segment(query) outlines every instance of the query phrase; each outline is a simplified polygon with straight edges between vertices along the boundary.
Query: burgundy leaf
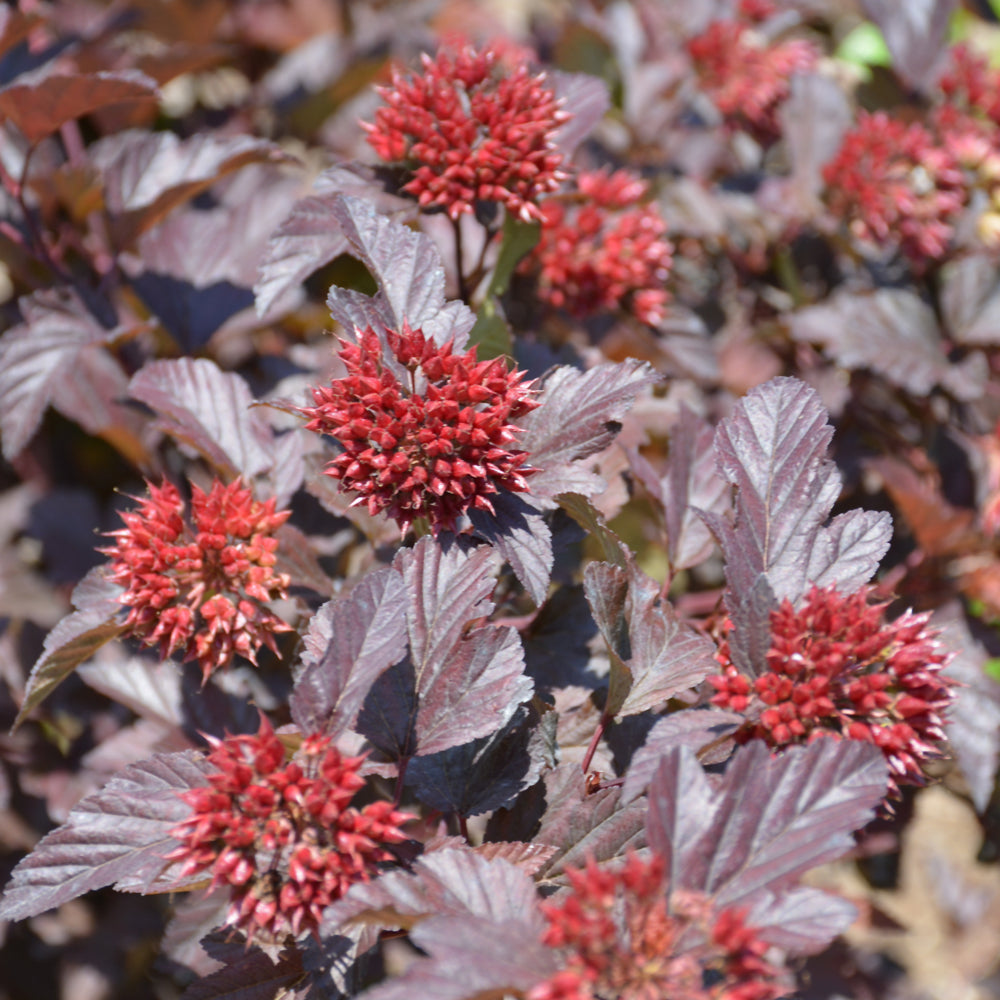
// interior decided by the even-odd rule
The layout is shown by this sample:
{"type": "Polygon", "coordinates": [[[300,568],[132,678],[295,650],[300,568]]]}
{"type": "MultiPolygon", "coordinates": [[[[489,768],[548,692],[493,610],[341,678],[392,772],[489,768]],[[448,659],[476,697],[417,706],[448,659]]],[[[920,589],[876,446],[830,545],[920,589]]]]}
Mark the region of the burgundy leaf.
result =
{"type": "Polygon", "coordinates": [[[267,235],[285,213],[300,185],[293,179],[282,177],[269,167],[251,166],[240,171],[228,186],[221,203],[208,209],[183,206],[140,237],[135,255],[123,255],[122,262],[134,289],[186,353],[198,352],[224,324],[227,331],[256,326],[252,288],[257,262],[265,247],[267,235]],[[246,211],[247,204],[253,204],[254,211],[246,211]]]}
{"type": "Polygon", "coordinates": [[[557,971],[559,967],[558,953],[541,943],[541,935],[534,925],[521,919],[494,922],[479,918],[441,916],[430,918],[413,929],[410,936],[413,943],[430,957],[414,961],[403,973],[364,992],[359,1000],[411,1000],[415,997],[426,997],[435,1000],[481,1000],[512,994],[522,995],[557,971]]]}
{"type": "Polygon", "coordinates": [[[455,813],[467,817],[510,806],[522,790],[536,782],[545,766],[555,766],[555,712],[547,712],[543,717],[530,705],[521,707],[509,722],[494,734],[438,753],[419,757],[411,762],[406,773],[406,782],[425,805],[445,813],[455,813]]]}
{"type": "Polygon", "coordinates": [[[408,658],[382,675],[371,690],[358,721],[358,730],[394,760],[438,752],[496,732],[514,715],[518,705],[532,697],[533,683],[523,672],[523,651],[515,629],[490,625],[468,628],[471,622],[490,613],[494,606],[489,597],[495,584],[496,562],[490,549],[483,547],[466,554],[456,542],[445,546],[426,536],[411,550],[402,550],[393,565],[404,577],[408,601],[406,616],[410,651],[408,658]]]}
{"type": "Polygon", "coordinates": [[[207,890],[196,890],[186,894],[174,907],[173,916],[164,932],[161,948],[164,957],[187,968],[199,976],[206,976],[219,970],[224,963],[209,956],[201,942],[204,937],[223,925],[230,902],[225,893],[211,892],[207,890]]]}
{"type": "Polygon", "coordinates": [[[223,176],[251,163],[288,161],[293,159],[272,143],[246,135],[227,136],[200,133],[183,140],[172,132],[130,131],[101,140],[90,148],[91,161],[100,172],[104,187],[105,205],[111,216],[112,231],[119,245],[127,245],[164,218],[171,210],[208,188],[223,176]]]}
{"type": "Polygon", "coordinates": [[[697,754],[705,748],[720,744],[719,753],[708,754],[708,762],[715,763],[728,757],[732,747],[731,735],[745,720],[744,715],[716,710],[681,710],[661,718],[650,731],[643,745],[633,755],[626,773],[622,793],[622,802],[629,802],[645,791],[658,767],[661,758],[672,748],[686,747],[697,754]]]}
{"type": "Polygon", "coordinates": [[[893,67],[905,83],[918,90],[928,88],[936,79],[947,50],[946,40],[952,13],[958,5],[958,0],[909,0],[905,3],[898,3],[893,0],[863,0],[863,6],[868,15],[881,29],[893,60],[893,67]]]}
{"type": "Polygon", "coordinates": [[[720,425],[715,438],[715,450],[721,473],[737,489],[734,520],[708,512],[703,516],[721,541],[726,561],[727,607],[733,626],[731,649],[735,664],[743,671],[754,675],[763,664],[770,642],[769,614],[783,598],[796,602],[818,578],[826,584],[855,589],[873,574],[888,543],[892,528],[887,518],[853,512],[823,527],[842,486],[835,466],[825,456],[833,433],[816,391],[792,378],[776,378],[750,392],[720,425]]]}
{"type": "Polygon", "coordinates": [[[105,329],[87,309],[76,293],[65,289],[54,288],[37,292],[19,301],[24,322],[8,329],[0,339],[0,396],[5,401],[0,416],[0,433],[3,439],[3,454],[9,460],[19,454],[34,434],[49,403],[59,399],[62,390],[70,381],[82,354],[100,349],[101,345],[115,336],[115,332],[105,329]]]}
{"type": "Polygon", "coordinates": [[[253,400],[246,383],[237,374],[221,371],[211,360],[184,358],[151,362],[134,376],[129,387],[130,394],[157,412],[159,428],[199,452],[222,473],[229,476],[242,475],[248,480],[268,469],[271,463],[272,432],[261,413],[251,407],[253,400]]]}
{"type": "Polygon", "coordinates": [[[967,401],[981,397],[987,374],[975,354],[957,364],[950,360],[942,342],[938,321],[931,308],[911,290],[882,288],[868,295],[843,291],[833,294],[827,302],[797,311],[788,320],[792,336],[799,341],[820,344],[828,355],[847,369],[869,369],[916,396],[925,396],[936,386],[943,387],[960,399],[967,401]]]}
{"type": "Polygon", "coordinates": [[[941,307],[949,337],[964,345],[996,345],[1000,340],[1000,277],[993,261],[988,254],[970,254],[948,264],[942,274],[941,307]]]}
{"type": "Polygon", "coordinates": [[[757,931],[761,939],[792,954],[799,955],[814,954],[826,947],[837,936],[847,930],[857,917],[857,908],[847,900],[816,888],[799,887],[776,896],[768,892],[763,892],[747,914],[746,923],[757,931]]]}
{"type": "Polygon", "coordinates": [[[183,1000],[270,1000],[285,995],[287,989],[303,976],[301,957],[296,949],[287,949],[274,960],[258,948],[240,951],[234,962],[192,984],[183,994],[183,1000]]]}
{"type": "Polygon", "coordinates": [[[347,595],[326,603],[315,615],[304,638],[303,668],[297,679],[290,701],[291,717],[304,732],[320,731],[336,735],[351,726],[375,679],[404,656],[406,649],[406,594],[402,575],[394,568],[386,567],[366,575],[347,595]]]}
{"type": "Polygon", "coordinates": [[[623,568],[629,567],[630,549],[608,526],[605,518],[587,498],[577,493],[568,492],[559,495],[559,505],[584,531],[587,535],[599,544],[604,561],[623,568]]]}
{"type": "Polygon", "coordinates": [[[349,250],[351,246],[342,230],[340,221],[334,210],[339,195],[348,194],[363,197],[400,221],[415,213],[414,203],[386,194],[369,169],[358,165],[337,165],[324,172],[317,178],[312,195],[296,202],[287,216],[270,238],[259,268],[254,290],[258,316],[265,316],[274,303],[314,272],[349,250]]]}
{"type": "Polygon", "coordinates": [[[187,752],[159,755],[128,767],[102,789],[86,797],[73,809],[66,822],[43,839],[17,867],[0,903],[0,918],[14,920],[34,916],[94,889],[112,885],[130,891],[145,891],[167,866],[163,858],[178,842],[168,832],[188,814],[190,808],[177,794],[183,790],[207,784],[205,777],[213,768],[196,753],[187,752]]]}
{"type": "Polygon", "coordinates": [[[35,26],[43,21],[38,12],[26,13],[21,11],[12,6],[6,6],[0,9],[0,56],[5,54],[27,37],[35,26]]]}
{"type": "Polygon", "coordinates": [[[601,863],[622,857],[628,849],[645,845],[646,805],[642,800],[622,805],[620,788],[606,788],[588,794],[584,775],[578,763],[572,762],[558,766],[545,776],[546,806],[539,829],[534,838],[535,842],[552,846],[558,849],[542,870],[545,879],[554,879],[569,867],[583,868],[590,857],[601,863]]]}
{"type": "Polygon", "coordinates": [[[143,718],[171,725],[180,725],[183,716],[182,670],[173,659],[160,662],[126,655],[120,648],[110,647],[105,652],[113,655],[103,655],[80,666],[77,673],[88,686],[130,709],[143,718]]]}
{"type": "Polygon", "coordinates": [[[529,875],[514,863],[498,858],[491,859],[467,849],[445,849],[426,853],[415,863],[412,872],[388,871],[372,882],[353,885],[341,900],[329,907],[324,915],[323,933],[335,932],[345,924],[361,922],[383,928],[410,929],[421,921],[434,916],[450,916],[487,919],[493,921],[520,920],[535,924],[540,935],[542,927],[535,886],[529,875]]]}
{"type": "Polygon", "coordinates": [[[664,756],[649,788],[648,845],[665,856],[672,887],[708,892],[723,906],[751,905],[763,891],[774,893],[786,888],[811,868],[846,854],[855,844],[850,834],[867,824],[886,792],[888,772],[883,754],[871,744],[852,741],[820,740],[804,747],[792,747],[775,758],[761,741],[753,741],[733,756],[720,783],[714,789],[687,748],[672,749],[664,756]]]}
{"type": "Polygon", "coordinates": [[[531,465],[541,470],[530,478],[530,489],[534,496],[553,497],[570,491],[590,496],[604,488],[603,481],[593,472],[576,463],[597,453],[611,443],[619,429],[618,422],[629,409],[640,392],[657,381],[658,376],[647,363],[630,359],[625,362],[602,364],[584,373],[568,366],[557,367],[545,380],[540,398],[541,406],[519,420],[524,431],[520,445],[529,453],[531,465]]]}
{"type": "Polygon", "coordinates": [[[696,509],[721,514],[729,507],[730,487],[717,471],[711,446],[715,430],[707,421],[703,421],[685,406],[681,410],[680,418],[671,431],[668,458],[665,474],[660,476],[637,451],[629,452],[631,469],[657,504],[662,507],[667,543],[668,558],[674,571],[690,568],[704,561],[714,549],[714,541],[703,519],[696,514],[696,509]]]}
{"type": "Polygon", "coordinates": [[[474,849],[476,854],[490,860],[496,859],[510,862],[531,876],[539,872],[554,854],[556,849],[547,845],[513,841],[485,842],[474,849]]]}
{"type": "Polygon", "coordinates": [[[117,614],[121,607],[118,598],[123,590],[104,576],[104,566],[97,566],[75,588],[72,599],[75,610],[59,622],[46,637],[41,654],[35,663],[27,681],[21,706],[14,724],[14,729],[81,663],[88,659],[103,645],[119,635],[122,630],[117,614]]]}
{"type": "MultiPolygon", "coordinates": [[[[312,544],[307,536],[292,524],[286,523],[277,529],[275,534],[279,542],[277,553],[276,572],[289,574],[292,587],[307,588],[325,597],[330,597],[333,586],[332,581],[323,569],[312,544]]],[[[281,477],[275,466],[270,471],[270,477],[281,482],[281,477]]],[[[279,508],[288,504],[289,496],[279,497],[277,505],[279,508]]]]}
{"type": "Polygon", "coordinates": [[[797,73],[791,76],[789,96],[777,111],[789,156],[793,189],[800,200],[801,208],[808,209],[821,193],[825,184],[821,169],[839,152],[844,134],[852,123],[852,111],[842,87],[833,78],[817,73],[797,73]]]}
{"type": "Polygon", "coordinates": [[[593,130],[611,106],[610,94],[606,83],[598,77],[583,73],[570,73],[555,71],[551,76],[554,92],[572,116],[555,133],[554,140],[566,159],[570,159],[577,148],[593,130]]]}
{"type": "Polygon", "coordinates": [[[611,654],[611,672],[605,715],[616,718],[636,714],[652,708],[683,690],[695,686],[717,668],[714,644],[678,619],[670,603],[661,598],[658,585],[633,565],[629,572],[605,563],[592,563],[584,570],[585,590],[595,618],[611,654]]]}
{"type": "Polygon", "coordinates": [[[969,790],[974,805],[980,815],[985,814],[994,790],[1000,757],[1000,683],[986,674],[985,669],[989,656],[987,650],[970,633],[959,604],[950,604],[939,610],[934,617],[934,623],[944,627],[940,641],[954,653],[945,670],[946,676],[956,681],[955,700],[945,718],[945,731],[969,790]]]}
{"type": "Polygon", "coordinates": [[[0,118],[13,122],[32,145],[58,130],[63,124],[106,107],[127,102],[150,101],[156,98],[156,82],[145,75],[132,69],[119,72],[102,72],[91,74],[51,74],[29,83],[14,83],[0,90],[0,118]]]}
{"type": "Polygon", "coordinates": [[[472,508],[469,512],[475,534],[489,542],[510,565],[515,574],[537,605],[544,603],[548,590],[554,558],[551,532],[541,513],[530,502],[530,496],[524,497],[508,492],[502,492],[491,498],[494,514],[472,508]]]}
{"type": "MultiPolygon", "coordinates": [[[[379,289],[370,306],[389,329],[400,330],[407,323],[414,329],[419,328],[438,343],[453,341],[456,351],[464,347],[476,316],[461,302],[444,303],[445,275],[438,251],[429,237],[377,212],[370,202],[358,198],[339,195],[334,200],[332,212],[353,252],[370,271],[379,289]]],[[[358,297],[335,287],[330,290],[328,304],[335,319],[347,327],[357,326],[358,297]]]]}

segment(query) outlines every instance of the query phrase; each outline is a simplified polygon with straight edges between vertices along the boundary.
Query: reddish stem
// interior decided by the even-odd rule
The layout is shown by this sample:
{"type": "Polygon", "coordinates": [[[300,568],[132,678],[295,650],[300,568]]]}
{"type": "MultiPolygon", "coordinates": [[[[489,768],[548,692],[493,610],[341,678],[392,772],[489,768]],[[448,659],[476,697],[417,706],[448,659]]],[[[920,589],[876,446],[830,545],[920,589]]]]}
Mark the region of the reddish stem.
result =
{"type": "Polygon", "coordinates": [[[606,713],[603,713],[596,727],[585,754],[582,764],[582,769],[585,775],[589,772],[591,763],[599,743],[608,725],[611,720],[606,713]]]}

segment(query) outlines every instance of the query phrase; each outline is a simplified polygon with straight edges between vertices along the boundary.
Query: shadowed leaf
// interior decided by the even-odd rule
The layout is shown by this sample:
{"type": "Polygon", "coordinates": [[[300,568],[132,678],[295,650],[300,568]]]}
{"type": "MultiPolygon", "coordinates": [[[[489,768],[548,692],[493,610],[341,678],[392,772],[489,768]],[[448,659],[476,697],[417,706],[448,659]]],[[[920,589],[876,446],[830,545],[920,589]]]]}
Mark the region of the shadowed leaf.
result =
{"type": "Polygon", "coordinates": [[[905,83],[917,89],[926,89],[934,83],[948,48],[945,44],[951,15],[958,5],[958,0],[909,0],[903,4],[890,0],[863,0],[863,8],[881,30],[893,60],[893,67],[905,83]]]}

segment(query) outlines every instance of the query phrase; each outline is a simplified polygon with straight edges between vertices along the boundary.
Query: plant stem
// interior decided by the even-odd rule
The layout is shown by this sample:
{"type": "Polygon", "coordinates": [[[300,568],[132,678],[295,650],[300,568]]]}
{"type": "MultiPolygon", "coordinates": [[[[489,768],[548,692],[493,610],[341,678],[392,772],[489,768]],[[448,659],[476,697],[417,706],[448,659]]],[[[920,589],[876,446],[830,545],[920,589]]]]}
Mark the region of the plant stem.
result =
{"type": "Polygon", "coordinates": [[[463,269],[463,244],[461,228],[461,217],[452,220],[452,224],[454,233],[455,251],[455,263],[459,298],[468,304],[468,290],[466,286],[466,281],[463,269]]]}
{"type": "Polygon", "coordinates": [[[603,712],[588,746],[582,764],[582,769],[585,775],[589,772],[591,763],[599,743],[611,719],[603,712]]]}

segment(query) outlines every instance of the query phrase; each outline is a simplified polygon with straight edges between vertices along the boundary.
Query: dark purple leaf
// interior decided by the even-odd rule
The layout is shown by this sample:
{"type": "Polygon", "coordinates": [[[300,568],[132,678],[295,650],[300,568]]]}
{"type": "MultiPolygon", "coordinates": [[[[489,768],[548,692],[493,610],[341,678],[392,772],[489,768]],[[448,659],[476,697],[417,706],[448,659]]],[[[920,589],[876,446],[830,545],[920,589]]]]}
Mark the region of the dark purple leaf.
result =
{"type": "Polygon", "coordinates": [[[183,993],[183,1000],[270,1000],[285,995],[285,991],[304,975],[300,953],[294,949],[286,949],[276,960],[259,949],[255,948],[249,950],[242,950],[232,963],[194,983],[183,993]]]}
{"type": "Polygon", "coordinates": [[[857,917],[857,908],[847,900],[816,888],[799,887],[776,896],[765,891],[751,908],[745,922],[757,931],[761,939],[794,955],[814,954],[829,945],[832,940],[847,929],[857,917]]]}
{"type": "Polygon", "coordinates": [[[130,131],[101,140],[90,148],[91,158],[103,181],[105,205],[111,216],[111,228],[118,245],[127,245],[160,221],[174,208],[208,188],[223,176],[251,163],[281,163],[293,159],[272,143],[246,135],[227,136],[200,133],[183,140],[172,132],[130,131]]]}
{"type": "Polygon", "coordinates": [[[557,71],[550,74],[554,91],[563,104],[563,109],[573,116],[555,132],[554,141],[567,160],[571,159],[577,147],[587,138],[609,109],[611,104],[607,84],[598,77],[583,73],[570,73],[557,71]]]}
{"type": "Polygon", "coordinates": [[[856,291],[834,293],[826,303],[799,310],[789,316],[788,323],[795,340],[822,345],[826,354],[848,369],[869,369],[916,396],[925,396],[936,386],[941,386],[963,401],[979,398],[984,390],[986,373],[980,358],[974,355],[957,364],[949,360],[934,311],[911,290],[882,288],[868,295],[859,295],[856,291]]]}
{"type": "MultiPolygon", "coordinates": [[[[332,212],[353,252],[370,271],[379,289],[374,299],[368,300],[373,318],[381,319],[388,328],[398,330],[406,323],[440,343],[453,340],[456,350],[463,348],[476,317],[462,302],[444,303],[445,275],[438,252],[431,239],[384,215],[380,215],[369,201],[338,195],[334,200],[332,212]]],[[[335,287],[330,290],[328,304],[335,319],[346,327],[357,326],[357,310],[364,307],[358,296],[335,287]]]]}
{"type": "Polygon", "coordinates": [[[406,782],[420,801],[431,808],[468,817],[511,805],[521,791],[537,781],[543,768],[555,766],[555,736],[556,714],[550,711],[542,717],[532,706],[522,706],[509,722],[494,734],[438,753],[419,757],[411,762],[406,773],[406,782]]]}
{"type": "Polygon", "coordinates": [[[486,842],[473,849],[477,855],[490,860],[497,859],[507,861],[515,865],[528,874],[532,876],[539,872],[554,854],[556,849],[550,846],[532,843],[504,841],[505,842],[486,842]]]}
{"type": "Polygon", "coordinates": [[[0,433],[3,439],[3,454],[9,460],[21,452],[36,430],[47,406],[54,401],[69,382],[82,354],[97,350],[116,334],[99,324],[75,293],[65,289],[55,288],[37,292],[19,301],[24,322],[10,328],[0,339],[0,396],[5,401],[0,413],[0,433]]]}
{"type": "Polygon", "coordinates": [[[445,546],[428,537],[398,555],[393,566],[404,575],[408,601],[406,616],[410,651],[406,660],[382,674],[370,692],[358,721],[357,729],[392,759],[435,753],[489,735],[506,724],[521,703],[531,698],[533,683],[523,672],[523,652],[515,629],[490,625],[468,628],[471,622],[490,613],[494,606],[489,597],[495,585],[496,561],[490,548],[482,547],[467,554],[455,542],[445,546]]]}
{"type": "Polygon", "coordinates": [[[32,145],[58,130],[63,124],[106,107],[127,102],[150,101],[156,98],[156,82],[143,74],[132,70],[117,72],[102,72],[91,74],[51,74],[31,82],[14,83],[0,90],[0,118],[13,122],[32,145]]]}
{"type": "Polygon", "coordinates": [[[714,644],[678,619],[670,603],[660,598],[660,586],[633,566],[629,572],[605,563],[592,563],[584,570],[585,591],[596,621],[611,653],[611,672],[605,714],[615,718],[636,714],[652,708],[685,689],[695,686],[717,668],[714,644]]]}
{"type": "Polygon", "coordinates": [[[919,90],[927,89],[935,82],[947,51],[946,40],[951,17],[958,4],[958,0],[909,0],[905,3],[899,3],[894,0],[863,0],[863,6],[868,15],[881,29],[893,60],[893,67],[906,84],[919,90]]]}
{"type": "Polygon", "coordinates": [[[713,788],[689,749],[671,749],[663,758],[649,788],[648,845],[665,856],[670,887],[698,890],[713,895],[720,906],[742,906],[754,903],[762,892],[776,893],[790,886],[809,869],[845,854],[855,845],[850,833],[864,827],[885,795],[888,773],[884,755],[871,744],[849,741],[821,740],[807,746],[790,748],[775,758],[761,741],[753,741],[733,755],[719,784],[713,788]]]}
{"type": "Polygon", "coordinates": [[[406,626],[406,593],[402,576],[395,568],[385,567],[367,575],[345,596],[329,601],[314,616],[304,640],[303,666],[290,700],[291,717],[304,732],[322,731],[335,736],[350,727],[376,678],[405,655],[407,639],[406,626]]]}
{"type": "Polygon", "coordinates": [[[821,193],[825,184],[821,168],[839,152],[844,134],[852,123],[852,111],[842,87],[831,77],[817,73],[797,73],[791,76],[789,97],[782,104],[778,112],[791,166],[792,188],[799,200],[801,209],[808,210],[821,193]]]}
{"type": "Polygon", "coordinates": [[[633,755],[626,773],[622,793],[622,802],[629,802],[645,791],[658,767],[661,759],[671,748],[686,747],[696,754],[704,748],[721,743],[720,754],[709,754],[709,762],[715,763],[729,756],[733,741],[727,738],[745,721],[745,717],[739,714],[715,710],[681,710],[661,718],[650,731],[645,742],[633,755]]]}
{"type": "Polygon", "coordinates": [[[129,387],[130,394],[157,412],[159,428],[200,453],[224,475],[241,475],[248,480],[268,469],[272,462],[271,449],[273,434],[261,413],[251,407],[253,400],[246,383],[235,373],[223,372],[211,360],[184,358],[151,362],[134,376],[129,387]]]}
{"type": "Polygon", "coordinates": [[[490,543],[510,565],[515,574],[538,606],[544,602],[548,590],[554,558],[551,532],[540,511],[531,505],[530,500],[509,492],[503,492],[490,497],[495,513],[472,509],[469,513],[475,534],[490,543]]]}
{"type": "Polygon", "coordinates": [[[623,856],[629,848],[637,848],[645,845],[646,805],[642,800],[622,805],[620,788],[606,788],[588,794],[584,775],[578,763],[573,762],[559,766],[545,776],[546,796],[546,809],[534,841],[558,849],[542,870],[544,877],[551,880],[563,873],[567,867],[582,868],[591,857],[598,862],[606,862],[623,856]]]}
{"type": "Polygon", "coordinates": [[[433,917],[414,928],[410,935],[412,942],[430,957],[413,962],[403,973],[364,992],[359,1000],[412,1000],[416,997],[426,997],[435,1000],[483,1000],[511,994],[523,995],[560,969],[558,953],[542,944],[540,931],[522,918],[501,922],[465,917],[433,917]]]}
{"type": "MultiPolygon", "coordinates": [[[[286,523],[275,531],[279,544],[276,554],[276,571],[289,574],[292,588],[298,587],[306,588],[325,597],[330,597],[333,587],[331,579],[322,568],[313,546],[307,536],[292,524],[286,523]]],[[[285,497],[283,502],[279,497],[277,507],[286,506],[289,498],[285,497]]],[[[270,476],[281,481],[275,469],[271,469],[270,476]]]]}
{"type": "Polygon", "coordinates": [[[324,911],[323,933],[337,932],[344,924],[362,923],[382,928],[410,929],[423,920],[436,915],[486,919],[491,921],[522,920],[535,923],[540,933],[542,929],[534,882],[520,867],[506,860],[486,858],[466,848],[434,851],[424,854],[415,864],[412,872],[388,871],[372,882],[353,885],[343,898],[324,911]]]}
{"type": "Polygon", "coordinates": [[[113,884],[127,891],[146,891],[169,864],[162,859],[178,842],[168,832],[188,815],[190,808],[177,794],[184,790],[208,784],[204,777],[214,769],[200,756],[190,751],[159,755],[128,767],[99,791],[86,797],[72,810],[67,821],[43,839],[16,868],[0,902],[0,918],[18,920],[44,912],[86,892],[113,884]]]}
{"type": "Polygon", "coordinates": [[[41,654],[35,663],[27,681],[21,706],[14,724],[14,729],[81,663],[88,659],[103,645],[121,633],[122,626],[118,619],[120,587],[106,579],[103,566],[97,566],[75,588],[72,599],[75,611],[61,620],[46,637],[41,654]]]}
{"type": "Polygon", "coordinates": [[[291,211],[269,239],[266,251],[260,263],[254,291],[258,316],[263,317],[285,293],[301,284],[308,276],[349,250],[351,246],[342,230],[340,221],[334,210],[339,195],[349,194],[362,197],[376,204],[382,212],[402,220],[416,213],[414,203],[386,194],[369,169],[360,165],[338,166],[326,170],[318,177],[312,195],[296,202],[291,211]]]}
{"type": "Polygon", "coordinates": [[[563,586],[556,590],[522,633],[527,672],[533,679],[537,687],[556,689],[571,686],[593,686],[597,678],[586,672],[591,659],[589,643],[597,631],[581,588],[563,586]]]}
{"type": "Polygon", "coordinates": [[[993,794],[1000,757],[1000,683],[986,674],[985,669],[989,656],[987,649],[970,634],[960,607],[953,603],[935,613],[934,624],[944,627],[940,641],[953,653],[943,675],[957,683],[955,690],[955,700],[945,717],[945,731],[969,790],[974,805],[980,815],[984,814],[993,794]]]}
{"type": "Polygon", "coordinates": [[[852,512],[823,527],[842,485],[835,466],[825,457],[833,433],[816,390],[792,378],[777,378],[751,391],[720,425],[714,442],[720,471],[737,490],[733,520],[706,511],[705,518],[721,542],[726,560],[727,607],[733,626],[731,648],[734,661],[742,671],[754,674],[762,667],[770,641],[769,614],[780,600],[798,601],[815,581],[853,590],[873,574],[889,542],[891,526],[887,518],[852,512]]]}
{"type": "Polygon", "coordinates": [[[700,419],[685,406],[681,408],[680,418],[673,428],[669,440],[669,453],[665,473],[661,478],[638,452],[632,451],[629,456],[632,470],[655,501],[662,507],[670,564],[674,571],[686,569],[699,564],[711,554],[715,546],[711,533],[695,509],[722,514],[729,506],[730,487],[717,471],[711,446],[715,429],[706,421],[700,419]]]}
{"type": "Polygon", "coordinates": [[[621,363],[603,364],[585,372],[566,366],[558,367],[545,379],[540,397],[541,406],[519,420],[524,430],[520,444],[529,454],[529,464],[541,470],[530,477],[530,489],[534,496],[551,497],[573,491],[589,497],[605,487],[602,479],[579,462],[604,449],[618,433],[620,420],[629,409],[640,392],[657,381],[658,376],[647,363],[630,359],[621,363]]]}

